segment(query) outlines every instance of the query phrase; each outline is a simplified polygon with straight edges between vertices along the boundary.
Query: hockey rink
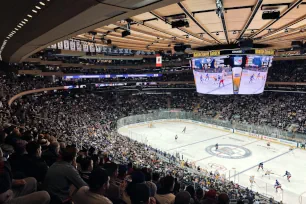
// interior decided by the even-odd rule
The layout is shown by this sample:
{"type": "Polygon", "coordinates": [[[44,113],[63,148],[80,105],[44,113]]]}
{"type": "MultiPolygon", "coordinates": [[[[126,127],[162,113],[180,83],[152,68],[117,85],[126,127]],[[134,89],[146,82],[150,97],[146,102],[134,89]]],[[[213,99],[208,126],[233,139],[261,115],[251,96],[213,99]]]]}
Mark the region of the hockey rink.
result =
{"type": "Polygon", "coordinates": [[[266,82],[267,72],[260,72],[248,70],[244,70],[242,73],[241,81],[239,89],[239,94],[259,94],[263,92],[264,90],[265,84],[266,82]],[[254,74],[254,76],[255,76],[253,81],[250,81],[250,77],[254,74]],[[258,74],[258,73],[260,73],[259,77],[258,74]]]}
{"type": "Polygon", "coordinates": [[[274,143],[268,148],[265,141],[220,130],[204,127],[199,124],[186,122],[162,121],[153,121],[153,128],[149,128],[147,124],[136,124],[122,127],[117,131],[121,134],[129,137],[133,139],[150,145],[154,147],[173,154],[179,153],[185,160],[196,162],[196,165],[213,172],[217,169],[221,174],[225,174],[226,178],[267,196],[272,197],[276,200],[289,204],[297,204],[301,203],[306,204],[306,150],[296,149],[289,151],[289,146],[274,143]],[[264,176],[265,172],[261,170],[257,171],[259,162],[264,162],[264,170],[271,170],[272,174],[270,176],[264,176]],[[283,191],[279,189],[276,193],[274,186],[276,178],[282,184],[283,191]],[[284,175],[286,170],[290,172],[292,176],[289,183],[284,175]],[[255,177],[255,182],[252,186],[249,180],[251,175],[255,177]],[[215,143],[219,143],[219,150],[215,150],[215,143]],[[181,132],[186,126],[186,133],[181,132]],[[179,138],[175,141],[176,134],[179,138]]]}

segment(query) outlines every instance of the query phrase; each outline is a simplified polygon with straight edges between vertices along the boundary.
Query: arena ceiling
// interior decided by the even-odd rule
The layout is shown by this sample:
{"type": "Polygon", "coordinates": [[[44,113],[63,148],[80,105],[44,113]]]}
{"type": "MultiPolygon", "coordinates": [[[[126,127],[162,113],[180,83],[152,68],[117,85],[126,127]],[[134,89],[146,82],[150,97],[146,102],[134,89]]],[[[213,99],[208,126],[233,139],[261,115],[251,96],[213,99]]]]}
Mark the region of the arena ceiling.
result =
{"type": "Polygon", "coordinates": [[[65,39],[76,38],[90,41],[92,37],[92,31],[97,33],[95,40],[101,44],[101,38],[112,40],[112,45],[120,47],[141,50],[171,50],[176,43],[190,44],[193,49],[207,46],[232,44],[237,43],[238,38],[246,37],[254,39],[254,43],[267,44],[272,48],[279,49],[291,47],[291,40],[304,40],[306,36],[306,0],[223,0],[223,11],[219,18],[216,12],[216,0],[135,0],[41,0],[25,1],[11,0],[0,3],[0,20],[2,27],[0,31],[0,54],[5,61],[20,62],[32,54],[52,44],[65,39]],[[172,28],[168,18],[178,14],[185,15],[190,27],[172,28]],[[280,18],[275,20],[262,20],[262,12],[268,9],[276,9],[281,11],[280,18]],[[127,23],[126,19],[132,19],[131,35],[122,38],[121,35],[127,23]]]}
{"type": "MultiPolygon", "coordinates": [[[[171,5],[130,17],[132,21],[131,30],[131,35],[123,38],[121,36],[122,28],[126,27],[127,21],[121,20],[93,30],[97,33],[96,42],[102,37],[105,39],[111,39],[113,45],[134,49],[171,50],[174,44],[181,43],[189,44],[195,49],[202,47],[220,44],[232,44],[237,43],[239,38],[252,38],[254,43],[265,44],[272,48],[278,49],[291,47],[291,41],[296,40],[304,40],[306,36],[306,4],[306,0],[223,0],[223,5],[224,9],[220,18],[217,14],[216,0],[187,0],[171,5]],[[172,28],[171,23],[168,19],[172,16],[180,14],[185,15],[190,27],[172,28]],[[262,20],[262,15],[263,11],[272,9],[280,10],[280,18],[276,20],[262,20]]],[[[76,36],[80,39],[85,39],[90,40],[93,35],[86,33],[76,36]]]]}

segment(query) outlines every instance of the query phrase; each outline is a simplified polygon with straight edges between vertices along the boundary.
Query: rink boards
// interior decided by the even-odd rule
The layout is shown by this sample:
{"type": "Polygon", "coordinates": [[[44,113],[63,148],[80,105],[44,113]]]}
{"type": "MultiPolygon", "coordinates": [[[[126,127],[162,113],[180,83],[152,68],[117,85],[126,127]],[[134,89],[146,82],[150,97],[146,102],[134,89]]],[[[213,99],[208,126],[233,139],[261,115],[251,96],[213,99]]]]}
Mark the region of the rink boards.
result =
{"type": "MultiPolygon", "coordinates": [[[[264,135],[253,133],[240,130],[226,127],[206,123],[192,120],[172,119],[162,119],[158,120],[151,121],[149,122],[159,123],[163,123],[172,122],[176,123],[177,122],[191,124],[196,124],[204,127],[211,128],[227,132],[229,132],[245,136],[254,138],[268,141],[274,143],[285,145],[296,148],[298,146],[297,142],[271,137],[264,135]]],[[[126,126],[126,127],[133,128],[137,127],[142,126],[148,125],[148,122],[140,122],[142,123],[138,123],[126,126]]]]}

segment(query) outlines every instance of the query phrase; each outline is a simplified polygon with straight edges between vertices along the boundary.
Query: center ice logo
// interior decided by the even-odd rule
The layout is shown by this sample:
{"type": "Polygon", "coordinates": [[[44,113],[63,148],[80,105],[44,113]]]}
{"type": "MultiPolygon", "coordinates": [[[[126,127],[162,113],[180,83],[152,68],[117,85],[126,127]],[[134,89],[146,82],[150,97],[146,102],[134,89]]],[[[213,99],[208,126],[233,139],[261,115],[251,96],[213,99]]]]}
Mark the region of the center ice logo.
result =
{"type": "Polygon", "coordinates": [[[218,147],[217,151],[215,145],[208,146],[205,150],[211,155],[223,158],[234,159],[240,159],[248,157],[251,155],[251,151],[248,149],[244,147],[228,144],[219,144],[219,149],[218,147]]]}

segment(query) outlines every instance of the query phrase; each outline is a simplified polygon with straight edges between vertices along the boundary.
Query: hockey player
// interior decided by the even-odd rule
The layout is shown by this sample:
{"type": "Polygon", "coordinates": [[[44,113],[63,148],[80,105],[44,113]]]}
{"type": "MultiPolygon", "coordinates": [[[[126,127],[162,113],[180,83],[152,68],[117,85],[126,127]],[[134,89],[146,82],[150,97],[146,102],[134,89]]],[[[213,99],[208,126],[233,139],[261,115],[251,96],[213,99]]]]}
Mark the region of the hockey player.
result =
{"type": "Polygon", "coordinates": [[[213,80],[214,80],[214,84],[218,84],[218,81],[216,77],[214,76],[212,76],[213,80]]]}
{"type": "Polygon", "coordinates": [[[176,142],[178,138],[178,137],[176,134],[175,139],[176,142]]]}
{"type": "Polygon", "coordinates": [[[221,79],[219,83],[219,88],[222,83],[224,88],[224,79],[221,79]]]}
{"type": "Polygon", "coordinates": [[[264,176],[269,176],[269,180],[270,178],[270,174],[271,176],[272,172],[271,170],[266,170],[265,174],[262,176],[266,175],[264,176]]]}
{"type": "Polygon", "coordinates": [[[203,77],[201,73],[200,79],[200,83],[203,83],[203,77]]]}
{"type": "Polygon", "coordinates": [[[186,128],[185,126],[182,132],[185,133],[186,132],[186,128]]]}
{"type": "Polygon", "coordinates": [[[255,182],[256,183],[254,178],[256,177],[254,176],[250,176],[250,179],[249,180],[251,184],[251,188],[255,182]]]}
{"type": "Polygon", "coordinates": [[[267,143],[267,149],[270,149],[270,145],[271,145],[269,141],[267,143]]]}
{"type": "Polygon", "coordinates": [[[252,83],[254,79],[254,78],[255,77],[253,73],[250,78],[249,84],[250,83],[252,83]]]}
{"type": "Polygon", "coordinates": [[[215,146],[216,150],[215,148],[216,152],[218,150],[218,146],[219,146],[217,142],[215,146]]]}
{"type": "Polygon", "coordinates": [[[288,176],[287,177],[288,182],[290,182],[291,174],[290,172],[286,171],[284,176],[288,176]]]}
{"type": "Polygon", "coordinates": [[[256,80],[260,79],[260,71],[257,75],[256,80]]]}
{"type": "Polygon", "coordinates": [[[263,167],[263,162],[262,162],[260,163],[259,163],[257,172],[258,170],[259,172],[260,167],[263,171],[264,170],[263,167]]]}
{"type": "Polygon", "coordinates": [[[276,190],[277,193],[279,191],[276,189],[281,188],[279,189],[283,190],[281,187],[281,185],[278,181],[277,179],[276,182],[274,186],[276,190]]]}
{"type": "Polygon", "coordinates": [[[206,76],[205,81],[208,80],[209,80],[209,74],[207,72],[206,76]]]}

